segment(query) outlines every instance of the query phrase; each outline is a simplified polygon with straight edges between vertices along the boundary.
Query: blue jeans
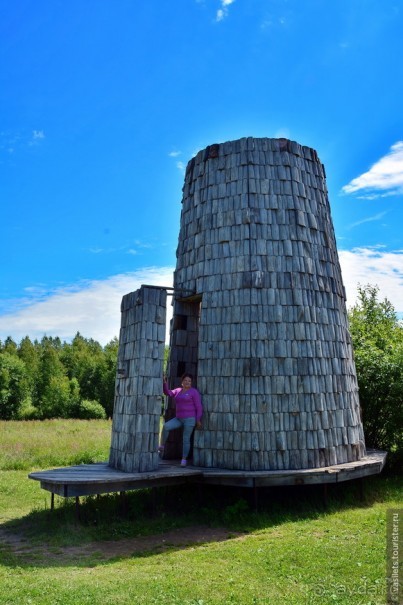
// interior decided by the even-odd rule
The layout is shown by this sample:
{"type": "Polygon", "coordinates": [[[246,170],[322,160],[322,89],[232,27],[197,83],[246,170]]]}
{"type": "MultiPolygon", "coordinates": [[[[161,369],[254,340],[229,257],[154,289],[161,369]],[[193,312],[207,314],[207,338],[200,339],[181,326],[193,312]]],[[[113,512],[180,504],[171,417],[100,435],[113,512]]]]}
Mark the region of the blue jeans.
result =
{"type": "Polygon", "coordinates": [[[190,447],[190,438],[196,423],[195,417],[183,418],[177,418],[175,417],[165,423],[163,427],[161,443],[165,444],[167,438],[170,431],[178,428],[183,427],[183,449],[182,458],[186,459],[189,453],[190,447]]]}

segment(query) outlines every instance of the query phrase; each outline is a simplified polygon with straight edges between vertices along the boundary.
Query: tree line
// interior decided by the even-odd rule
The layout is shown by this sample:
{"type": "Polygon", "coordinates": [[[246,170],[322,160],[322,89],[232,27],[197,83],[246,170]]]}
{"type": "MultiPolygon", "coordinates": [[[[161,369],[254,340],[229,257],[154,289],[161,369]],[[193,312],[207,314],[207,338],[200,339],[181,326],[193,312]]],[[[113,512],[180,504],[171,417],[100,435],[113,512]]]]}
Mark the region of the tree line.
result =
{"type": "MultiPolygon", "coordinates": [[[[25,338],[17,345],[11,337],[0,343],[0,420],[60,418],[103,418],[112,416],[113,410],[118,343],[116,338],[103,347],[93,339],[88,339],[77,333],[71,343],[62,342],[58,337],[45,337],[39,342],[25,338]]],[[[355,360],[363,420],[367,446],[387,450],[391,459],[396,462],[402,463],[403,436],[401,428],[403,424],[403,325],[399,320],[392,304],[386,299],[380,301],[378,286],[358,287],[358,302],[348,313],[355,360]]],[[[166,347],[165,354],[165,364],[168,351],[166,347]]]]}
{"type": "Polygon", "coordinates": [[[96,340],[85,338],[78,332],[71,343],[62,342],[60,338],[44,336],[41,340],[32,342],[28,336],[17,345],[11,337],[0,343],[0,420],[63,418],[104,418],[112,416],[113,410],[118,344],[116,337],[103,347],[96,340]]]}

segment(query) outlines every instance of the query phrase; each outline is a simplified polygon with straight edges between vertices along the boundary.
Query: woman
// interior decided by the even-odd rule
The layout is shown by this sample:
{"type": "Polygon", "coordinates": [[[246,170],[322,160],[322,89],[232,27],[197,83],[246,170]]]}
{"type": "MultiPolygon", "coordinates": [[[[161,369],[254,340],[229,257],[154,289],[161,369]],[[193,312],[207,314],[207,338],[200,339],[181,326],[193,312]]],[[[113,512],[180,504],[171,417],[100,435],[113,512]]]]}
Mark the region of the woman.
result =
{"type": "Polygon", "coordinates": [[[164,446],[170,431],[177,428],[183,427],[183,446],[181,466],[186,466],[190,447],[190,438],[194,428],[201,428],[202,407],[200,394],[197,389],[192,387],[192,382],[193,378],[191,374],[185,373],[181,379],[181,387],[171,390],[169,389],[165,377],[163,384],[163,391],[165,395],[174,398],[176,407],[176,416],[164,424],[161,436],[160,445],[158,449],[161,454],[164,452],[164,446]]]}

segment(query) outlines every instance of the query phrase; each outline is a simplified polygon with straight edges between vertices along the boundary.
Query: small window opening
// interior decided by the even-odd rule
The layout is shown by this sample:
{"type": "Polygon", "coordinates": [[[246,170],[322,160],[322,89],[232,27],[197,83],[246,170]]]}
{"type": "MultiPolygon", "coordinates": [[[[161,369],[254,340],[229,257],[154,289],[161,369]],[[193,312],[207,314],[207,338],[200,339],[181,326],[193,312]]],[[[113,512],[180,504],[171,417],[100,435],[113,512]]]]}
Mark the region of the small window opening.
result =
{"type": "Polygon", "coordinates": [[[187,328],[187,319],[188,319],[186,315],[176,315],[174,318],[174,322],[173,329],[176,330],[186,330],[187,328]]]}

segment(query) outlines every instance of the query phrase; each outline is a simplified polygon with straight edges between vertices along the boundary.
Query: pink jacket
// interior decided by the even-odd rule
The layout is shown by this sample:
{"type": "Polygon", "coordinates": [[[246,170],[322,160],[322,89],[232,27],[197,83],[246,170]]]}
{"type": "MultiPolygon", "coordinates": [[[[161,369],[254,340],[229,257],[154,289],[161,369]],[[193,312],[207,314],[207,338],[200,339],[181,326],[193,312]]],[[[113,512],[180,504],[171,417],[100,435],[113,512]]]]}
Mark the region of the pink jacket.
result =
{"type": "Polygon", "coordinates": [[[186,391],[183,391],[182,387],[171,390],[168,387],[167,383],[163,382],[163,391],[165,395],[174,398],[176,407],[176,418],[186,418],[195,417],[196,421],[200,421],[203,411],[202,409],[201,398],[198,390],[192,387],[186,391]]]}

